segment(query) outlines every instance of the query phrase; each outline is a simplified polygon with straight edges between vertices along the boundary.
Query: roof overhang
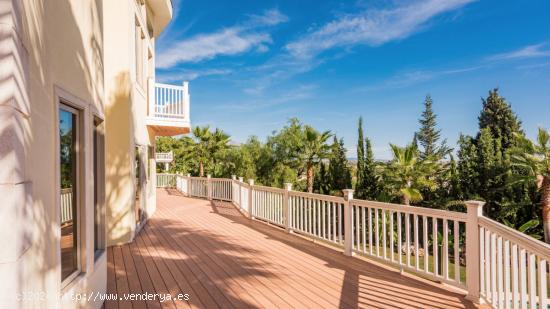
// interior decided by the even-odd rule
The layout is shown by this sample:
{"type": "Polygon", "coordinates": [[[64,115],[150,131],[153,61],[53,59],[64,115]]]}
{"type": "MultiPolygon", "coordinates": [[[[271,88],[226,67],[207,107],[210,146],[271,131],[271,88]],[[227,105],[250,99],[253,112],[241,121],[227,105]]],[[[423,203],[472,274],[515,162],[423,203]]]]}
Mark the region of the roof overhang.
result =
{"type": "Polygon", "coordinates": [[[171,20],[173,16],[173,9],[171,0],[147,0],[150,8],[154,16],[153,17],[152,21],[154,36],[158,37],[168,24],[171,20]]]}

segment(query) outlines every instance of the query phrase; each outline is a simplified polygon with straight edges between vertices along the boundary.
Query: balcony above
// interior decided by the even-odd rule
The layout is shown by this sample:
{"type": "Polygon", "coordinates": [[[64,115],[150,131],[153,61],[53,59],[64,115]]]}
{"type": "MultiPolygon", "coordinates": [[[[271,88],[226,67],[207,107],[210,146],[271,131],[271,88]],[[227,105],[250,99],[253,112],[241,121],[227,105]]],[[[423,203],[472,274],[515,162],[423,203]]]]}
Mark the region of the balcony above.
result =
{"type": "Polygon", "coordinates": [[[188,83],[184,82],[182,86],[155,83],[153,79],[149,79],[148,86],[148,115],[146,121],[147,126],[153,129],[158,136],[171,136],[190,133],[190,100],[188,88],[188,83]]]}
{"type": "Polygon", "coordinates": [[[147,0],[148,4],[152,11],[154,16],[152,20],[154,33],[154,37],[158,37],[173,17],[173,9],[171,0],[147,0]]]}
{"type": "Polygon", "coordinates": [[[155,158],[157,163],[171,163],[173,160],[173,152],[169,152],[165,153],[156,153],[156,154],[155,158]]]}

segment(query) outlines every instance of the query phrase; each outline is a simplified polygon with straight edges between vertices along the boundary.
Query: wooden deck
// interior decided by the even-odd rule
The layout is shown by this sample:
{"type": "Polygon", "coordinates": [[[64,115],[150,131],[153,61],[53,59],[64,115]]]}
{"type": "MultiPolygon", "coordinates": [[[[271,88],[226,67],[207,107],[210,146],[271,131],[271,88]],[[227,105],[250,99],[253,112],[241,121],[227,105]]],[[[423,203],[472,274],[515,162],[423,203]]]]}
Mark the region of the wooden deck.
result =
{"type": "Polygon", "coordinates": [[[132,244],[108,248],[108,293],[117,293],[120,297],[125,293],[189,294],[190,302],[180,301],[107,301],[104,308],[237,308],[252,307],[281,308],[346,308],[351,307],[404,308],[455,308],[474,307],[461,295],[450,291],[437,284],[413,278],[395,271],[355,258],[345,257],[342,253],[294,235],[289,235],[282,230],[265,224],[246,219],[229,203],[186,198],[175,191],[158,190],[157,211],[132,244]]]}

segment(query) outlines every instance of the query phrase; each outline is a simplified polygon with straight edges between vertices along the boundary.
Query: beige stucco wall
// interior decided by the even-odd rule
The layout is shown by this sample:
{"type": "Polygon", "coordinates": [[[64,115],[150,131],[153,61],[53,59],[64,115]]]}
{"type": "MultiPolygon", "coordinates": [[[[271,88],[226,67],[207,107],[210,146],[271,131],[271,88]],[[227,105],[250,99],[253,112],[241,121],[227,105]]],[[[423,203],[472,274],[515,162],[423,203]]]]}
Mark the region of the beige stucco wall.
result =
{"type": "MultiPolygon", "coordinates": [[[[140,13],[135,0],[24,0],[0,0],[0,242],[0,308],[100,308],[101,302],[76,302],[70,296],[102,292],[106,291],[106,254],[94,260],[93,243],[93,202],[92,120],[95,115],[105,119],[106,205],[106,229],[107,245],[131,241],[135,235],[134,200],[134,171],[133,166],[135,145],[154,145],[155,135],[145,124],[147,109],[146,90],[137,86],[135,77],[134,28],[136,15],[146,22],[147,9],[140,13]],[[60,97],[66,99],[79,109],[83,122],[81,205],[81,274],[63,288],[61,283],[60,231],[58,145],[58,105],[60,97]]],[[[150,216],[155,210],[155,170],[153,165],[151,175],[144,191],[147,212],[150,216]]],[[[167,8],[170,0],[152,1],[159,8],[167,8]]],[[[145,61],[144,66],[150,67],[148,77],[154,77],[154,63],[145,61]]],[[[151,47],[154,55],[154,39],[147,38],[151,47]]],[[[154,33],[160,33],[161,29],[155,29],[154,33]]]]}
{"type": "MultiPolygon", "coordinates": [[[[29,1],[5,0],[0,2],[0,47],[2,55],[0,59],[0,91],[2,95],[0,103],[0,167],[0,196],[7,197],[0,206],[0,237],[3,248],[0,260],[0,308],[46,308],[75,307],[75,301],[60,302],[61,280],[59,242],[60,237],[57,180],[59,176],[56,168],[57,152],[56,145],[58,105],[56,95],[65,95],[77,101],[83,110],[82,115],[89,120],[93,113],[101,115],[103,111],[103,54],[102,0],[44,1],[29,1]],[[18,293],[32,293],[26,301],[17,301],[18,293]]],[[[91,193],[87,191],[83,198],[85,221],[82,225],[82,274],[61,292],[75,292],[104,291],[106,284],[106,262],[104,257],[95,262],[93,258],[93,202],[91,193]]],[[[91,155],[85,155],[86,170],[91,166],[91,155]]],[[[89,139],[84,147],[91,147],[89,139]]],[[[89,180],[83,184],[89,188],[89,180]]]]}
{"type": "MultiPolygon", "coordinates": [[[[131,242],[136,232],[134,205],[135,197],[135,176],[134,162],[136,145],[145,146],[154,146],[155,140],[155,133],[146,127],[147,107],[147,84],[140,85],[136,79],[135,25],[137,19],[141,24],[146,36],[145,40],[154,59],[154,38],[149,37],[146,20],[152,16],[149,11],[138,6],[134,0],[105,1],[104,12],[104,29],[117,29],[117,31],[105,31],[105,97],[107,98],[105,107],[106,119],[106,195],[108,208],[107,213],[107,245],[113,245],[131,242]]],[[[150,178],[144,187],[142,197],[145,201],[146,211],[149,216],[153,214],[156,204],[154,185],[155,174],[153,169],[150,178]]],[[[154,66],[150,68],[150,63],[144,58],[142,66],[148,68],[146,77],[154,78],[154,66]]]]}

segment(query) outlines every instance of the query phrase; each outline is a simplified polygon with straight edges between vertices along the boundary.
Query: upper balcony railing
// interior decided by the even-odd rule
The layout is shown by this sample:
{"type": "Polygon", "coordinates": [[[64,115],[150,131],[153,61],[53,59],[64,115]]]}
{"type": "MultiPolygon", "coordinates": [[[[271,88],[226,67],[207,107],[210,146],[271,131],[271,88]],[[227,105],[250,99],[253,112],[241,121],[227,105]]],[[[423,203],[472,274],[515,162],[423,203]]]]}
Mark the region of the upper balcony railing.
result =
{"type": "Polygon", "coordinates": [[[285,189],[258,186],[251,180],[247,183],[241,179],[203,178],[169,174],[158,174],[157,187],[174,187],[187,196],[229,201],[250,218],[263,221],[303,236],[311,238],[340,249],[347,255],[356,255],[369,257],[419,276],[452,285],[462,289],[469,299],[476,303],[485,303],[493,308],[550,308],[549,264],[550,258],[550,246],[483,216],[482,207],[484,203],[475,201],[465,202],[467,209],[465,213],[354,199],[352,190],[344,190],[344,197],[331,196],[293,191],[289,183],[285,189]]]}
{"type": "Polygon", "coordinates": [[[148,117],[147,119],[148,125],[166,129],[167,135],[171,135],[188,133],[190,129],[190,98],[188,88],[188,82],[183,82],[182,86],[172,85],[159,83],[155,83],[153,79],[149,79],[148,84],[148,117]]]}
{"type": "Polygon", "coordinates": [[[173,152],[171,151],[172,152],[162,153],[156,153],[155,160],[156,158],[157,163],[169,163],[173,161],[173,152]]]}

